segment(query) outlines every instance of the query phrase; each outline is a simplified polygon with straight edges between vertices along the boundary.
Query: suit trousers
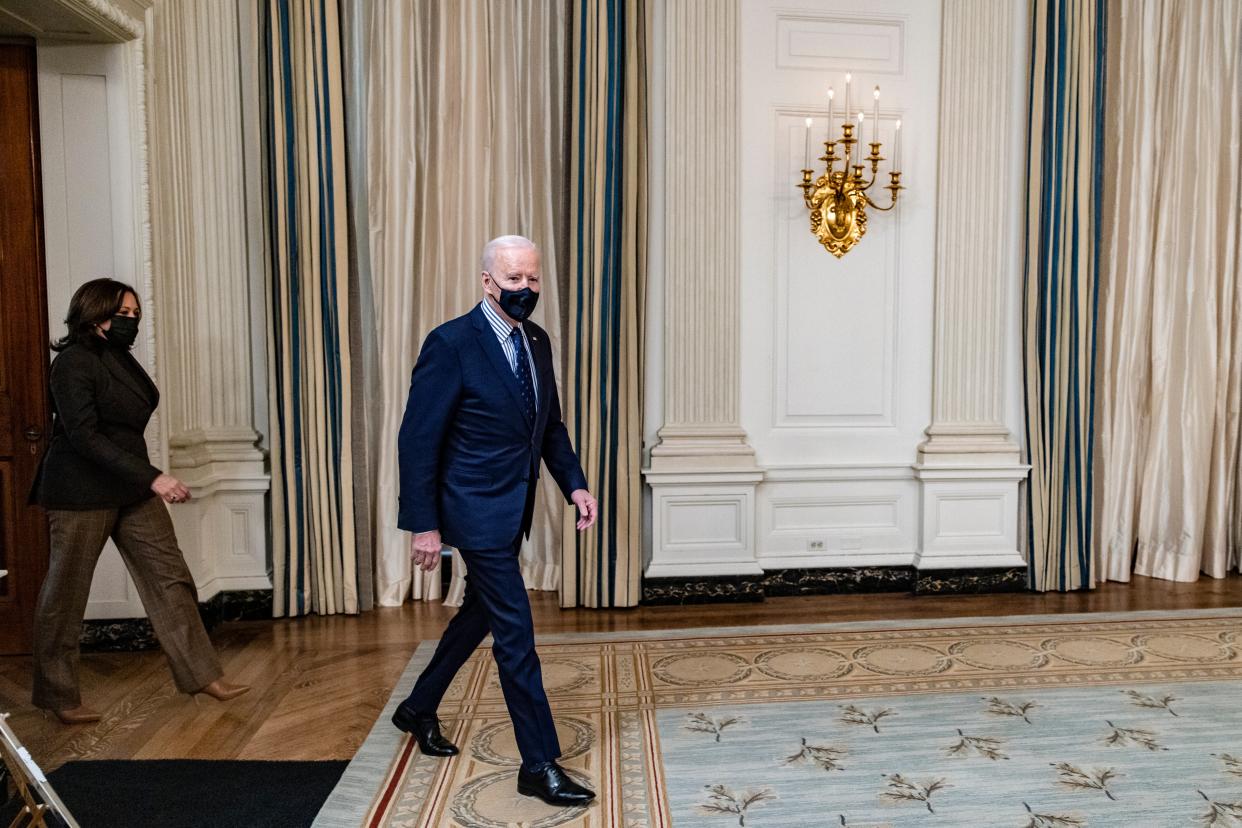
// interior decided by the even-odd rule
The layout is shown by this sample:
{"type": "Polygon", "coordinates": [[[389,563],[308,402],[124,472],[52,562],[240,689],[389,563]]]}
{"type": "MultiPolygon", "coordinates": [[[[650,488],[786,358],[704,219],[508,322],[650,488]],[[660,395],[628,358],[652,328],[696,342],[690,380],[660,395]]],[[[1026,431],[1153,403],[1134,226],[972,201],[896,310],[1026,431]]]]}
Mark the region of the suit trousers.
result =
{"type": "Polygon", "coordinates": [[[466,586],[463,604],[448,625],[431,660],[418,678],[412,691],[403,704],[412,712],[428,714],[435,712],[452,679],[489,633],[493,636],[493,652],[502,689],[522,759],[527,766],[559,758],[561,751],[542,679],[540,662],[536,653],[529,599],[519,566],[520,536],[510,547],[491,550],[460,550],[467,566],[466,586]]]}
{"type": "Polygon", "coordinates": [[[199,616],[196,587],[178,545],[168,509],[158,497],[151,497],[125,508],[92,510],[48,510],[51,546],[49,569],[38,598],[35,621],[33,705],[52,710],[73,709],[81,704],[79,681],[79,641],[94,570],[107,538],[112,537],[136,586],[140,598],[171,667],[177,688],[184,693],[196,692],[222,675],[221,665],[199,616]]]}

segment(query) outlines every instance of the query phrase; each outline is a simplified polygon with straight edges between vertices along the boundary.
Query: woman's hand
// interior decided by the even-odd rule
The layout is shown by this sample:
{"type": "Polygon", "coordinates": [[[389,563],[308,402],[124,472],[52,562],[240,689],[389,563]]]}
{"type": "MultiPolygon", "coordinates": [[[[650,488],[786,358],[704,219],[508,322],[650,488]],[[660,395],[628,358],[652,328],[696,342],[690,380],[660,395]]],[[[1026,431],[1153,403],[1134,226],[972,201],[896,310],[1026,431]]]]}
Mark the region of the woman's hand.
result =
{"type": "Polygon", "coordinates": [[[191,500],[191,492],[180,480],[167,474],[161,473],[152,483],[150,488],[165,501],[169,503],[179,503],[191,500]]]}

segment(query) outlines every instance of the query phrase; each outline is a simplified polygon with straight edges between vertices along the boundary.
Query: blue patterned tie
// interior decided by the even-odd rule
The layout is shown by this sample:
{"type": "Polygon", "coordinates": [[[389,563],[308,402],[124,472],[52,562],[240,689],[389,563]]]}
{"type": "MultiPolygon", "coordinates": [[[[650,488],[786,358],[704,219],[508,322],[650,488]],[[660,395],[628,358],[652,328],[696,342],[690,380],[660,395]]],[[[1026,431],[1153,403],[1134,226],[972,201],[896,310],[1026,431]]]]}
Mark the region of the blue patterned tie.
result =
{"type": "Polygon", "coordinates": [[[520,387],[527,417],[533,422],[535,418],[536,408],[534,389],[526,350],[524,345],[521,328],[514,328],[510,336],[515,349],[515,364],[514,371],[520,387]]]}

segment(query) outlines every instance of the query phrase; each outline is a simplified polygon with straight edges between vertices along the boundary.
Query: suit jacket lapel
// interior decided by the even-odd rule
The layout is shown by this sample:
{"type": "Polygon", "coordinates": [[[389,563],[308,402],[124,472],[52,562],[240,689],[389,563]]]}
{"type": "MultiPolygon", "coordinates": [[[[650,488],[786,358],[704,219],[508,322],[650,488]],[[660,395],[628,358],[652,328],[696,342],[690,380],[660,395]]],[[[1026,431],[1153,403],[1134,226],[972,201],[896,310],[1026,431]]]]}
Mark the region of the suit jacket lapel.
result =
{"type": "Polygon", "coordinates": [[[477,339],[493,368],[501,378],[502,383],[508,391],[516,408],[522,415],[528,426],[533,426],[526,413],[519,384],[490,324],[480,308],[477,306],[471,313],[477,339]]]}
{"type": "Polygon", "coordinates": [[[148,377],[145,384],[139,383],[133,372],[120,362],[125,357],[117,354],[106,348],[102,353],[103,360],[110,373],[138,396],[145,403],[154,407],[158,401],[158,391],[148,377]]]}

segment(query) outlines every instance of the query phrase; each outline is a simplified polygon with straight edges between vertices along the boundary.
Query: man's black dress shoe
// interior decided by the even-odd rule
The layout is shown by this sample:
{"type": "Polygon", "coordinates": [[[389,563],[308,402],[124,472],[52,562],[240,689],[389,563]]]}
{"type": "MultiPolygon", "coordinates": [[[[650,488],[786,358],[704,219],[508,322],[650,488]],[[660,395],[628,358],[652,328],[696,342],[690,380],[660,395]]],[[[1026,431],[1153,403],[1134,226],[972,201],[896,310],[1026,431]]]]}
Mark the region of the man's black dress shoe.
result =
{"type": "Polygon", "coordinates": [[[442,735],[438,718],[433,714],[421,714],[411,711],[402,704],[398,706],[392,717],[392,722],[397,728],[414,736],[422,753],[429,756],[445,757],[457,755],[460,750],[442,735]]]}
{"type": "Polygon", "coordinates": [[[556,762],[545,762],[529,770],[523,765],[519,771],[517,786],[518,792],[523,795],[537,797],[550,805],[559,806],[583,805],[594,799],[596,793],[576,783],[556,762]]]}

